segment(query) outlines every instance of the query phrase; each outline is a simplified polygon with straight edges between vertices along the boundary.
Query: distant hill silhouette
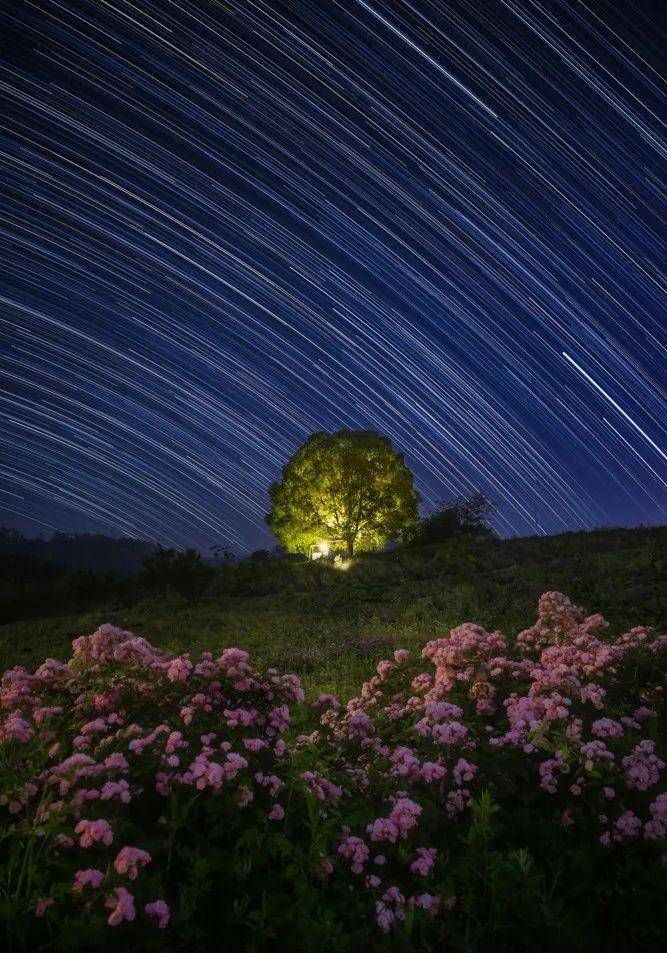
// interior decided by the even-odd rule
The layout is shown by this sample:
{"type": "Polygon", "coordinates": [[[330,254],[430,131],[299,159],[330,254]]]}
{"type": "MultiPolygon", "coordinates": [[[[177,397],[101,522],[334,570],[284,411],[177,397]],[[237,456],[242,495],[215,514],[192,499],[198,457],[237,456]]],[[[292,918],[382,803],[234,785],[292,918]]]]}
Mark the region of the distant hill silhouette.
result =
{"type": "Polygon", "coordinates": [[[0,528],[0,553],[14,553],[36,557],[49,563],[54,563],[70,569],[129,574],[139,570],[143,559],[155,549],[155,545],[148,541],[126,538],[115,538],[93,533],[75,534],[56,532],[50,538],[40,537],[28,538],[16,529],[4,526],[0,528]]]}

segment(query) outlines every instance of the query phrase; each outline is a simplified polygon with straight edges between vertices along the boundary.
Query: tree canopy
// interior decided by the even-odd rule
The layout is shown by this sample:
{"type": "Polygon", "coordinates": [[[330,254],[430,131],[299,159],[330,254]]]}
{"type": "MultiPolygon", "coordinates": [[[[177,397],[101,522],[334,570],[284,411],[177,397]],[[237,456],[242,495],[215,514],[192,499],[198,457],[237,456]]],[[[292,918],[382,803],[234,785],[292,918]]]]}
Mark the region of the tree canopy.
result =
{"type": "Polygon", "coordinates": [[[413,487],[413,475],[404,462],[403,456],[394,450],[390,439],[374,431],[341,430],[332,434],[314,433],[292,457],[284,468],[282,481],[272,485],[269,491],[271,511],[265,519],[268,525],[288,551],[309,554],[311,547],[323,540],[335,541],[351,555],[355,550],[377,548],[389,540],[395,539],[414,526],[418,518],[419,495],[413,487]]]}

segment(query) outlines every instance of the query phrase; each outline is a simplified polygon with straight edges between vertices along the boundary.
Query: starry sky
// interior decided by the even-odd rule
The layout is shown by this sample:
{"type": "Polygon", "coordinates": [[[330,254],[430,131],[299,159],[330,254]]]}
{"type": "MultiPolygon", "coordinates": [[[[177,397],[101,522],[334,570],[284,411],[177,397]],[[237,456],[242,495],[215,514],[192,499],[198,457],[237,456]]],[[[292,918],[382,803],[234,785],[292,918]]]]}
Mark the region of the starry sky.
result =
{"type": "Polygon", "coordinates": [[[242,551],[272,543],[263,522],[269,486],[293,451],[315,430],[376,427],[402,450],[427,505],[481,488],[498,506],[496,526],[503,535],[546,533],[599,525],[665,522],[667,512],[664,240],[664,90],[660,3],[568,0],[236,0],[197,2],[102,0],[11,0],[4,10],[0,86],[0,520],[26,532],[95,531],[207,547],[224,541],[242,551]]]}

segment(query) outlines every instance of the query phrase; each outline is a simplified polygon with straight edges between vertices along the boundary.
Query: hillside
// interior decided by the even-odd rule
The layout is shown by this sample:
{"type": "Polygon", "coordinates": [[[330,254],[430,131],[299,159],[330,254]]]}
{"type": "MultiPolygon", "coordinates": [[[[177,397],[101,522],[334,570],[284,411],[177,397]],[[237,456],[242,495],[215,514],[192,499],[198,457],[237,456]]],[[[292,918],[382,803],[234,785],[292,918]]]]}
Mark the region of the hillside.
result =
{"type": "Polygon", "coordinates": [[[282,562],[222,567],[211,593],[191,607],[176,597],[126,603],[127,595],[104,596],[96,607],[50,617],[13,622],[0,627],[0,668],[18,664],[35,667],[47,656],[67,658],[73,636],[89,634],[105,620],[146,636],[156,645],[176,651],[197,651],[234,645],[252,652],[259,660],[302,675],[308,690],[350,692],[391,646],[420,647],[431,637],[467,620],[513,632],[532,623],[537,597],[546,590],[560,590],[591,611],[602,611],[615,633],[636,624],[663,625],[667,616],[667,527],[600,530],[554,536],[472,542],[456,540],[436,546],[360,556],[346,573],[319,564],[282,562]]]}
{"type": "Polygon", "coordinates": [[[0,725],[0,819],[6,833],[0,853],[0,915],[8,949],[104,951],[184,949],[204,953],[225,944],[238,950],[415,953],[444,949],[457,953],[607,953],[611,948],[636,953],[663,948],[667,925],[661,877],[667,828],[665,717],[665,528],[476,542],[460,538],[445,545],[365,556],[344,571],[320,562],[266,561],[219,567],[212,587],[196,606],[164,598],[120,606],[132,586],[86,613],[6,624],[0,631],[4,664],[40,665],[33,675],[17,666],[3,674],[0,725]],[[587,618],[555,589],[563,590],[592,614],[587,618]]]}

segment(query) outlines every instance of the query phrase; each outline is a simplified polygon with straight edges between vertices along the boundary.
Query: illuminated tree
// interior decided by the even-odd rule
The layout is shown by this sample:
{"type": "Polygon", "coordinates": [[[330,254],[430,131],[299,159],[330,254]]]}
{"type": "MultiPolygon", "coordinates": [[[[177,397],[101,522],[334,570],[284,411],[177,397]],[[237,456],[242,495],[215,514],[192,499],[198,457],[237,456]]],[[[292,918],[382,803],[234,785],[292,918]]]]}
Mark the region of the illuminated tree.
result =
{"type": "Polygon", "coordinates": [[[312,547],[325,539],[337,544],[351,556],[355,550],[372,549],[400,536],[416,524],[419,495],[413,488],[413,477],[401,454],[394,451],[390,439],[372,431],[342,430],[332,434],[316,433],[295,453],[284,468],[282,481],[271,486],[269,492],[271,507],[265,521],[288,551],[309,554],[312,547]]]}

